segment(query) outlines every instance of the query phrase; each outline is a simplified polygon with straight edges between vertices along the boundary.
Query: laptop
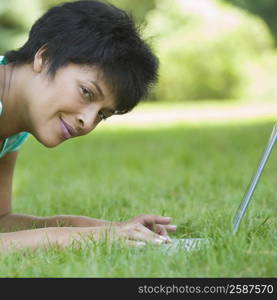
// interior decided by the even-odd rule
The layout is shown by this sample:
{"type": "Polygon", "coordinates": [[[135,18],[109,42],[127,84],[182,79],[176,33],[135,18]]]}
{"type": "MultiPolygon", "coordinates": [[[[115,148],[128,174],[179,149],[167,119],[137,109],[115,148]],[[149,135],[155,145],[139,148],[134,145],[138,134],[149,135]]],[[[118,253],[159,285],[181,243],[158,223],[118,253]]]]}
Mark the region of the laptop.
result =
{"type": "MultiPolygon", "coordinates": [[[[273,127],[273,129],[268,142],[265,148],[261,158],[258,164],[257,170],[256,171],[251,179],[247,189],[241,202],[233,218],[232,223],[232,233],[236,234],[240,226],[242,220],[245,214],[254,193],[256,187],[271,153],[277,139],[277,122],[273,127]]],[[[209,239],[203,238],[186,238],[182,239],[173,239],[173,242],[168,244],[164,244],[167,250],[179,249],[179,247],[183,248],[187,251],[199,250],[203,245],[207,245],[210,243],[209,239]]]]}

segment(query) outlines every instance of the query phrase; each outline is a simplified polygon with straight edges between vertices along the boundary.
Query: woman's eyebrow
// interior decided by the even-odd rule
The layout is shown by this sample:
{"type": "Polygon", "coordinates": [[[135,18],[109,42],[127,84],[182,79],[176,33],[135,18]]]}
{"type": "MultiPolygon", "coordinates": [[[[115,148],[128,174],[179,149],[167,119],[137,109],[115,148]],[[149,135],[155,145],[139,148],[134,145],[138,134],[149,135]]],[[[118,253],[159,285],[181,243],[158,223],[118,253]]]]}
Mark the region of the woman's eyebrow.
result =
{"type": "Polygon", "coordinates": [[[90,84],[91,82],[96,88],[98,92],[98,94],[100,94],[103,98],[104,96],[103,92],[100,87],[96,81],[90,80],[90,84]]]}

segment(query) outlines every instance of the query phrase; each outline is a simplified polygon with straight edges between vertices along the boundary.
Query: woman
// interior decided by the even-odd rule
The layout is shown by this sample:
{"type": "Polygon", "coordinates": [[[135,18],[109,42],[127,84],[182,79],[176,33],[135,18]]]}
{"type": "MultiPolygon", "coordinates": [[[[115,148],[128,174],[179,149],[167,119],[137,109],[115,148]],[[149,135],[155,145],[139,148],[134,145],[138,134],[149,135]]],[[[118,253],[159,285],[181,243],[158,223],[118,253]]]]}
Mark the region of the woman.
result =
{"type": "Polygon", "coordinates": [[[148,46],[141,38],[133,22],[125,12],[113,6],[95,1],[76,1],[62,4],[52,8],[41,17],[32,27],[27,41],[19,50],[7,52],[1,60],[0,71],[0,188],[0,250],[9,250],[13,248],[36,248],[57,244],[61,246],[70,245],[73,241],[89,237],[98,240],[107,235],[111,238],[124,238],[128,243],[142,244],[146,242],[161,243],[170,241],[167,233],[176,230],[176,226],[170,224],[172,218],[153,215],[142,215],[125,222],[111,222],[83,216],[65,215],[49,217],[40,217],[12,213],[11,209],[13,172],[19,148],[31,133],[45,147],[55,147],[70,138],[88,134],[103,120],[115,114],[124,114],[131,110],[142,98],[146,96],[150,86],[156,81],[158,65],[157,59],[148,46]]]}

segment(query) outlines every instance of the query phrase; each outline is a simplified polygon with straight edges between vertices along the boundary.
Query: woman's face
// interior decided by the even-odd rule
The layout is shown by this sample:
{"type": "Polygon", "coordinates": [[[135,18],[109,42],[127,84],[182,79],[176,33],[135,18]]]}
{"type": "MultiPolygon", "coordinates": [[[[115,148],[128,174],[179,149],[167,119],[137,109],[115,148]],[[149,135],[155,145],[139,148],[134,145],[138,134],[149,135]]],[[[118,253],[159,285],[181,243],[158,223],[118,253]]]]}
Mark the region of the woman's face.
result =
{"type": "MultiPolygon", "coordinates": [[[[54,78],[50,79],[46,72],[46,68],[42,68],[40,72],[34,72],[34,76],[29,84],[27,91],[29,118],[29,130],[35,137],[40,142],[47,147],[54,147],[66,140],[75,137],[87,134],[93,130],[102,120],[112,115],[115,109],[115,100],[103,78],[100,71],[97,67],[84,66],[73,64],[69,64],[57,70],[54,78]]],[[[36,61],[34,61],[34,68],[36,71],[36,61]]]]}

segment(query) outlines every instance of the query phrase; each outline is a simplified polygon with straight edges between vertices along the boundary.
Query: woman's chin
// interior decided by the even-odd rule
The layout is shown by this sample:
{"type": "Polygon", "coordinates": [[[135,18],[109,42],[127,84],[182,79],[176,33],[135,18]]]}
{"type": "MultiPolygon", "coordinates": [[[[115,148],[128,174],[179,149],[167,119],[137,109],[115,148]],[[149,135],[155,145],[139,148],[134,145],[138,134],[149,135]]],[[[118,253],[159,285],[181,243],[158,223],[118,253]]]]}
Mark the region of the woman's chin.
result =
{"type": "Polygon", "coordinates": [[[61,144],[62,143],[54,143],[56,144],[50,143],[42,143],[45,147],[49,148],[53,148],[61,144]]]}
{"type": "Polygon", "coordinates": [[[48,148],[53,148],[61,144],[64,141],[61,139],[57,140],[57,139],[44,138],[38,137],[35,136],[35,137],[39,143],[48,148]]]}

